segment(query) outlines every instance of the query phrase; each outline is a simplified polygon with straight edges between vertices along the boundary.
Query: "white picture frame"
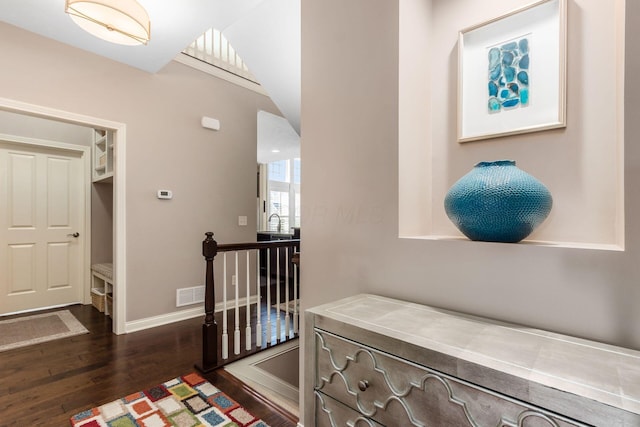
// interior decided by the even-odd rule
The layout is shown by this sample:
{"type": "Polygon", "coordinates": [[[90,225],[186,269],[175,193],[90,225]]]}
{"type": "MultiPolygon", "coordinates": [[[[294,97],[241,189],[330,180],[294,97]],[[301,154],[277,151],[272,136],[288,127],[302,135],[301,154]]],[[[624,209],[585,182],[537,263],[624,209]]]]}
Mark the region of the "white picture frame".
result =
{"type": "Polygon", "coordinates": [[[493,19],[460,31],[458,45],[458,143],[566,127],[566,82],[567,0],[542,0],[493,19]]]}

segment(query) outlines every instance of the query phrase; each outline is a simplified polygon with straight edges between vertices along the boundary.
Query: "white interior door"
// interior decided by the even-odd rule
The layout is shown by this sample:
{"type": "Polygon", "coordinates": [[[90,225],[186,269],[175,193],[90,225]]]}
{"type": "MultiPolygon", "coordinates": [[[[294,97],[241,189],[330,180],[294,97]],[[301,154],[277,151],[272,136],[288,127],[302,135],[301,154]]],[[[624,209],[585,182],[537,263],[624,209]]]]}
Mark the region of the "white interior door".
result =
{"type": "Polygon", "coordinates": [[[85,222],[84,162],[82,152],[0,141],[0,314],[9,313],[83,302],[84,290],[83,270],[84,266],[85,222]]]}

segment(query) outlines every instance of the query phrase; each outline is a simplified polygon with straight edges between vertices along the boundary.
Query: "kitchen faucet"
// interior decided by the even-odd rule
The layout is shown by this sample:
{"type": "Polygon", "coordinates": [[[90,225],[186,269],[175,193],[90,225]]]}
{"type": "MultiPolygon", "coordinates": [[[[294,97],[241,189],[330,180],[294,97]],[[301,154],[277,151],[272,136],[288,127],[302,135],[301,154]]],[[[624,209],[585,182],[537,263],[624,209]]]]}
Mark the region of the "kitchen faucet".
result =
{"type": "Polygon", "coordinates": [[[276,216],[278,220],[277,231],[279,234],[281,231],[281,220],[280,216],[276,213],[272,213],[268,218],[268,224],[270,224],[271,220],[274,216],[276,216]]]}

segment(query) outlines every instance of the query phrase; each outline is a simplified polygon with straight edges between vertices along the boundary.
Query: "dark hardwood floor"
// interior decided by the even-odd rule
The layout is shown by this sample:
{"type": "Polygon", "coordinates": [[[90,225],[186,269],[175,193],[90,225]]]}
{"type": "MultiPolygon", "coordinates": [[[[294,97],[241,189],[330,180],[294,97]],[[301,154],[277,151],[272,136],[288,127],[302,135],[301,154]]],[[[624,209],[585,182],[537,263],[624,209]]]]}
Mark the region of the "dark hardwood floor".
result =
{"type": "MultiPolygon", "coordinates": [[[[0,353],[0,426],[50,426],[61,427],[70,425],[69,418],[79,412],[109,402],[133,392],[142,390],[181,375],[195,371],[194,364],[201,356],[201,318],[194,319],[120,336],[111,334],[111,320],[91,306],[76,305],[67,307],[91,333],[7,351],[0,353]]],[[[296,426],[297,417],[278,407],[222,369],[203,376],[237,401],[249,411],[273,427],[296,426]]]]}

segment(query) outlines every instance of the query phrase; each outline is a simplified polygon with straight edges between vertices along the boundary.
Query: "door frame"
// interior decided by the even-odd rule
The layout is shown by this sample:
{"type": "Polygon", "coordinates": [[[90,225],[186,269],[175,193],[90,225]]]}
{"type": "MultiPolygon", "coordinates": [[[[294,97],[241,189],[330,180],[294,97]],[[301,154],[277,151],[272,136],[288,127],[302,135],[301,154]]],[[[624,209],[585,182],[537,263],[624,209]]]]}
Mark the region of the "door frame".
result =
{"type": "Polygon", "coordinates": [[[52,149],[64,152],[71,152],[80,154],[83,166],[84,216],[84,227],[80,231],[84,237],[83,259],[82,268],[82,301],[85,305],[91,303],[91,288],[88,286],[91,282],[90,266],[91,252],[91,162],[92,158],[91,153],[91,147],[64,143],[55,141],[4,134],[0,134],[0,144],[11,145],[18,147],[25,146],[47,149],[52,149]]]}
{"type": "MultiPolygon", "coordinates": [[[[113,132],[114,150],[113,197],[113,215],[114,251],[113,256],[114,278],[112,322],[112,331],[116,334],[122,334],[126,333],[126,194],[126,125],[122,123],[27,103],[0,97],[0,110],[52,120],[89,127],[105,129],[113,132]]],[[[89,190],[92,182],[90,176],[88,182],[89,190]]],[[[90,253],[85,262],[90,263],[90,253]]],[[[85,249],[90,251],[90,243],[85,249]]],[[[91,172],[91,163],[87,171],[91,172]]],[[[86,274],[90,274],[89,267],[86,274]]]]}

